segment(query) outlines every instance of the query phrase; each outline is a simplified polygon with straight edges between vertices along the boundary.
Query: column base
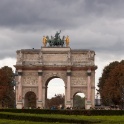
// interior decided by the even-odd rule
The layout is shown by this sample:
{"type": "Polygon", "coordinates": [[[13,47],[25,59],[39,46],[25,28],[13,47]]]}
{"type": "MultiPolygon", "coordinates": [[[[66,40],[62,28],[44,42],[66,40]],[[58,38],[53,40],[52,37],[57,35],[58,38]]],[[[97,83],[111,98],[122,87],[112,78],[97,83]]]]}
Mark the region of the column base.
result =
{"type": "Polygon", "coordinates": [[[37,104],[37,108],[42,109],[43,109],[43,105],[42,101],[38,101],[37,104]]]}
{"type": "Polygon", "coordinates": [[[66,101],[65,108],[68,109],[72,107],[71,101],[66,101]]]}
{"type": "Polygon", "coordinates": [[[18,109],[22,109],[23,107],[23,102],[19,101],[21,102],[17,102],[16,108],[18,109]]]}
{"type": "Polygon", "coordinates": [[[87,101],[85,105],[85,109],[90,109],[92,106],[91,101],[87,101]]]}

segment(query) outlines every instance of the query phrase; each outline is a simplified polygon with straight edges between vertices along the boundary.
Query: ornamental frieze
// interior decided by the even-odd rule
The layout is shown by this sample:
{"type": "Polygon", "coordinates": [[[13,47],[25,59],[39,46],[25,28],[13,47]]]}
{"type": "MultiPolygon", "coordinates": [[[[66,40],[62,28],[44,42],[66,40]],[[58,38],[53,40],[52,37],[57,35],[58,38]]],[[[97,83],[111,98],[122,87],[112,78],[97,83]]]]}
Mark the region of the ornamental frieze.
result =
{"type": "Polygon", "coordinates": [[[36,60],[34,61],[38,60],[39,55],[37,54],[25,54],[23,55],[24,61],[33,61],[36,60]]]}
{"type": "Polygon", "coordinates": [[[88,61],[88,57],[87,54],[72,54],[72,61],[75,62],[79,62],[88,61]]]}
{"type": "Polygon", "coordinates": [[[67,59],[67,54],[44,54],[43,57],[43,61],[45,62],[49,61],[47,62],[63,62],[67,61],[68,57],[67,59]]]}
{"type": "Polygon", "coordinates": [[[23,71],[23,76],[38,76],[38,73],[36,72],[29,72],[23,71]]]}

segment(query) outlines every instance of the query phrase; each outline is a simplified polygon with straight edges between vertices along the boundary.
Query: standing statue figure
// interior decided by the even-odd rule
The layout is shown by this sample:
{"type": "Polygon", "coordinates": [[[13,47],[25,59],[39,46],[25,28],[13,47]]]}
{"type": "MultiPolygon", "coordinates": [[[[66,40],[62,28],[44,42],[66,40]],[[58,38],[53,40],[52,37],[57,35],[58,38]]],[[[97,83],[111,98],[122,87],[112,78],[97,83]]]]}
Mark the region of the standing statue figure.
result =
{"type": "Polygon", "coordinates": [[[42,41],[45,48],[47,43],[47,38],[44,36],[43,35],[43,40],[42,41]]]}
{"type": "Polygon", "coordinates": [[[55,40],[58,40],[59,38],[59,34],[61,33],[61,29],[59,33],[58,30],[55,35],[55,40]]]}
{"type": "Polygon", "coordinates": [[[67,36],[65,40],[66,44],[66,48],[67,47],[69,46],[69,42],[70,42],[69,36],[67,36]]]}

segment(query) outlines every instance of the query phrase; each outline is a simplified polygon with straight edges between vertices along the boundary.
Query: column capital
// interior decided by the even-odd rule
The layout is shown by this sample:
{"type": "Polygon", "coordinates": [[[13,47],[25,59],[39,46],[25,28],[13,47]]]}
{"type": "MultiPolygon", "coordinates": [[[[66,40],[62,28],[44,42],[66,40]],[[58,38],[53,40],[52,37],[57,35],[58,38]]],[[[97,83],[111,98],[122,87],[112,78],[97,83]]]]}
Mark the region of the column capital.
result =
{"type": "Polygon", "coordinates": [[[71,76],[71,70],[67,70],[67,76],[71,76]]]}
{"type": "Polygon", "coordinates": [[[91,76],[91,70],[89,68],[87,71],[87,76],[91,76]]]}
{"type": "Polygon", "coordinates": [[[38,76],[42,76],[43,72],[42,70],[38,70],[38,76]]]}
{"type": "Polygon", "coordinates": [[[18,72],[18,76],[22,76],[23,72],[18,72]]]}
{"type": "Polygon", "coordinates": [[[17,76],[22,76],[23,72],[22,73],[22,69],[18,69],[20,70],[17,70],[17,76]]]}

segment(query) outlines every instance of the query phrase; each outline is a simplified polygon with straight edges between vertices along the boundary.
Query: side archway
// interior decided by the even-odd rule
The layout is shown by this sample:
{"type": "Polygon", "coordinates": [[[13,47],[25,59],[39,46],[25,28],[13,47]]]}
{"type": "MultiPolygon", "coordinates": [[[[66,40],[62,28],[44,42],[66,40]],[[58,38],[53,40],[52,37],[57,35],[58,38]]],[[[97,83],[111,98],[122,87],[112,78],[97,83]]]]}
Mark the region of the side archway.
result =
{"type": "Polygon", "coordinates": [[[30,91],[25,94],[24,104],[24,108],[36,108],[36,94],[34,92],[30,91]]]}
{"type": "Polygon", "coordinates": [[[73,108],[76,109],[85,109],[85,94],[80,92],[78,92],[74,94],[73,97],[73,108]]]}

